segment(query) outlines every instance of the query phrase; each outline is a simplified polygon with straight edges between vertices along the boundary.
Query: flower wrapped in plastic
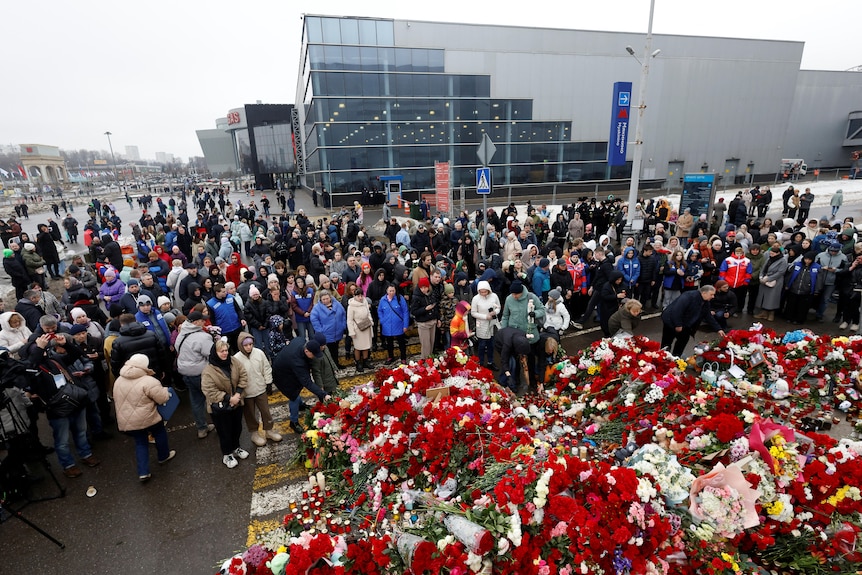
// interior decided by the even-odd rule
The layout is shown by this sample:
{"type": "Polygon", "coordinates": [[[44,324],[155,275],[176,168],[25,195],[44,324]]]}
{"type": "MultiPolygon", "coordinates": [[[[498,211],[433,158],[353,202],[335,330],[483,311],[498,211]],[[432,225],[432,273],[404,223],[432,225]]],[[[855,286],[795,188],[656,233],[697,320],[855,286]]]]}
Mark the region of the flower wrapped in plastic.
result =
{"type": "Polygon", "coordinates": [[[430,557],[437,549],[435,544],[419,536],[410,533],[402,532],[396,534],[395,543],[399,554],[407,566],[413,569],[414,564],[414,560],[421,562],[423,557],[430,557]]]}
{"type": "Polygon", "coordinates": [[[681,465],[675,456],[656,444],[648,444],[639,448],[632,456],[627,465],[640,473],[652,476],[661,488],[661,492],[669,505],[676,505],[682,503],[689,495],[690,488],[695,478],[689,469],[681,465]]]}
{"type": "Polygon", "coordinates": [[[719,462],[710,472],[695,479],[691,485],[689,511],[695,519],[708,522],[715,527],[717,534],[730,539],[747,528],[758,526],[760,522],[755,505],[760,494],[759,490],[753,489],[737,465],[726,467],[719,462]]]}
{"type": "Polygon", "coordinates": [[[769,420],[755,422],[752,426],[749,439],[750,448],[754,451],[758,452],[776,478],[784,485],[796,479],[801,479],[801,470],[805,462],[805,456],[798,454],[793,446],[796,439],[794,430],[769,420]]]}
{"type": "Polygon", "coordinates": [[[489,530],[459,515],[447,515],[444,520],[444,524],[451,534],[463,544],[467,547],[467,549],[476,555],[483,555],[493,549],[495,541],[493,536],[489,530]]]}

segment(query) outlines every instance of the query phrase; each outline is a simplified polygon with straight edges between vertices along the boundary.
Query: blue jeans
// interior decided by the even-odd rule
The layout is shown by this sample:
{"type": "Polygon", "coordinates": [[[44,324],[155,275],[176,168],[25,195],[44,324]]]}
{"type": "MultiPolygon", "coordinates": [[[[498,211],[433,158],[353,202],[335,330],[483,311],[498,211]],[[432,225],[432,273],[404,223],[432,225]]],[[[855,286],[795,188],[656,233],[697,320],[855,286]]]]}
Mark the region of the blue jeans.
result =
{"type": "Polygon", "coordinates": [[[135,440],[135,451],[137,466],[137,471],[139,476],[144,476],[150,474],[149,463],[149,451],[148,434],[152,434],[154,438],[157,451],[158,460],[163,461],[168,458],[170,452],[167,433],[163,420],[145,429],[128,431],[125,432],[135,440]]]}
{"type": "Polygon", "coordinates": [[[477,353],[480,363],[486,364],[493,364],[494,356],[494,339],[493,337],[489,339],[478,339],[477,353]]]}
{"type": "MultiPolygon", "coordinates": [[[[300,396],[297,396],[296,400],[289,400],[289,411],[290,421],[297,424],[299,420],[299,410],[300,402],[302,401],[300,396]]],[[[312,382],[305,388],[316,396],[321,402],[327,394],[313,382],[312,382]]]]}
{"type": "Polygon", "coordinates": [[[820,297],[816,311],[816,319],[822,319],[824,315],[826,307],[835,291],[836,286],[833,284],[831,285],[824,285],[820,297]]]}
{"type": "Polygon", "coordinates": [[[206,400],[201,388],[201,376],[187,376],[183,375],[183,380],[188,389],[193,416],[196,427],[199,431],[207,429],[207,421],[206,400]]]}
{"type": "Polygon", "coordinates": [[[92,451],[87,439],[86,410],[81,408],[79,411],[65,418],[49,419],[49,423],[53,431],[54,447],[60,464],[65,469],[75,466],[76,462],[71,450],[70,441],[74,441],[79,457],[86,458],[92,455],[92,451]]]}
{"type": "Polygon", "coordinates": [[[305,338],[307,340],[314,336],[314,330],[312,324],[309,322],[303,322],[297,321],[294,326],[296,333],[297,337],[305,338]]]}
{"type": "Polygon", "coordinates": [[[255,341],[254,346],[264,351],[267,357],[271,357],[269,343],[268,330],[257,328],[250,328],[250,331],[255,341]]]}

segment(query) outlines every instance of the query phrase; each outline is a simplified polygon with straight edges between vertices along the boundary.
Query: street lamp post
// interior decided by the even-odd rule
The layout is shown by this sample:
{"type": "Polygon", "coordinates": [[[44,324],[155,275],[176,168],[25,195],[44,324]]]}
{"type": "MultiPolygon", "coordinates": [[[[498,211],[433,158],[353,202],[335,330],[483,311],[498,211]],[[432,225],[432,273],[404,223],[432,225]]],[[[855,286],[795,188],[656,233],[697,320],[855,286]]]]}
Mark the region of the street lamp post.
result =
{"type": "Polygon", "coordinates": [[[109,131],[107,131],[103,134],[106,135],[108,139],[110,152],[112,157],[113,170],[115,182],[117,184],[118,190],[120,189],[119,182],[117,174],[117,167],[113,149],[112,146],[111,137],[112,133],[109,131]]]}
{"type": "Polygon", "coordinates": [[[635,134],[634,151],[628,203],[628,209],[627,224],[631,226],[636,213],[635,208],[638,196],[640,173],[643,160],[643,117],[646,106],[645,101],[650,60],[659,54],[660,50],[651,51],[653,19],[655,0],[651,0],[650,5],[648,28],[643,55],[643,60],[638,59],[631,45],[626,47],[627,52],[638,61],[641,66],[641,72],[638,102],[638,113],[635,134]]]}

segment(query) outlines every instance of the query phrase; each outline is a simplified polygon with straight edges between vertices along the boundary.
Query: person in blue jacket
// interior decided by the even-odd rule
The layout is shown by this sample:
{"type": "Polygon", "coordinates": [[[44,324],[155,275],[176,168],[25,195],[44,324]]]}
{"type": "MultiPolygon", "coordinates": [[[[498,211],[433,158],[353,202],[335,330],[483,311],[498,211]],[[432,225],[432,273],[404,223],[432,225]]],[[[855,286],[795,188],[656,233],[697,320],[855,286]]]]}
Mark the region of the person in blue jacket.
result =
{"type": "Polygon", "coordinates": [[[166,349],[170,347],[171,334],[162,314],[158,309],[154,309],[153,301],[148,295],[141,295],[137,301],[138,310],[135,316],[136,320],[148,330],[154,332],[159,343],[162,347],[166,349]]]}
{"type": "Polygon", "coordinates": [[[626,247],[622,256],[617,263],[616,267],[617,271],[621,272],[623,277],[623,284],[628,293],[632,298],[636,293],[636,286],[638,285],[641,271],[641,264],[637,256],[637,250],[633,247],[626,247]]]}
{"type": "Polygon", "coordinates": [[[322,333],[326,339],[326,344],[337,366],[342,367],[338,361],[338,344],[343,338],[347,326],[345,309],[339,302],[335,302],[330,291],[325,289],[318,292],[318,303],[311,308],[310,320],[315,333],[322,333]]]}
{"type": "Polygon", "coordinates": [[[386,346],[388,357],[385,364],[390,364],[395,361],[394,352],[394,341],[398,341],[401,362],[407,362],[407,356],[406,350],[407,340],[405,335],[410,323],[409,307],[403,296],[397,294],[396,287],[390,284],[386,290],[386,294],[380,301],[378,305],[378,315],[381,331],[386,346]]]}
{"type": "Polygon", "coordinates": [[[550,283],[550,260],[547,258],[542,258],[539,262],[533,273],[532,280],[532,291],[535,295],[539,296],[543,304],[547,302],[547,295],[551,288],[550,283]]]}

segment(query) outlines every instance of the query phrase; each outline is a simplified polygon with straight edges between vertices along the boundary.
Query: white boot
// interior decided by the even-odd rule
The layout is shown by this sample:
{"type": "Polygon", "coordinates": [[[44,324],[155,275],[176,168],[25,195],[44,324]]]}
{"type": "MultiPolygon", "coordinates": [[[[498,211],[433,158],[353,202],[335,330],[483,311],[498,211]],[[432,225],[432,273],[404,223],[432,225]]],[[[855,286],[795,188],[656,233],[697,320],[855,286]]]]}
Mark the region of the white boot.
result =
{"type": "Polygon", "coordinates": [[[272,440],[274,442],[279,442],[283,439],[282,435],[278,433],[273,430],[266,430],[264,433],[266,439],[272,440]]]}
{"type": "Polygon", "coordinates": [[[250,434],[251,436],[251,440],[253,444],[259,447],[266,445],[266,439],[262,431],[255,431],[250,434]]]}

